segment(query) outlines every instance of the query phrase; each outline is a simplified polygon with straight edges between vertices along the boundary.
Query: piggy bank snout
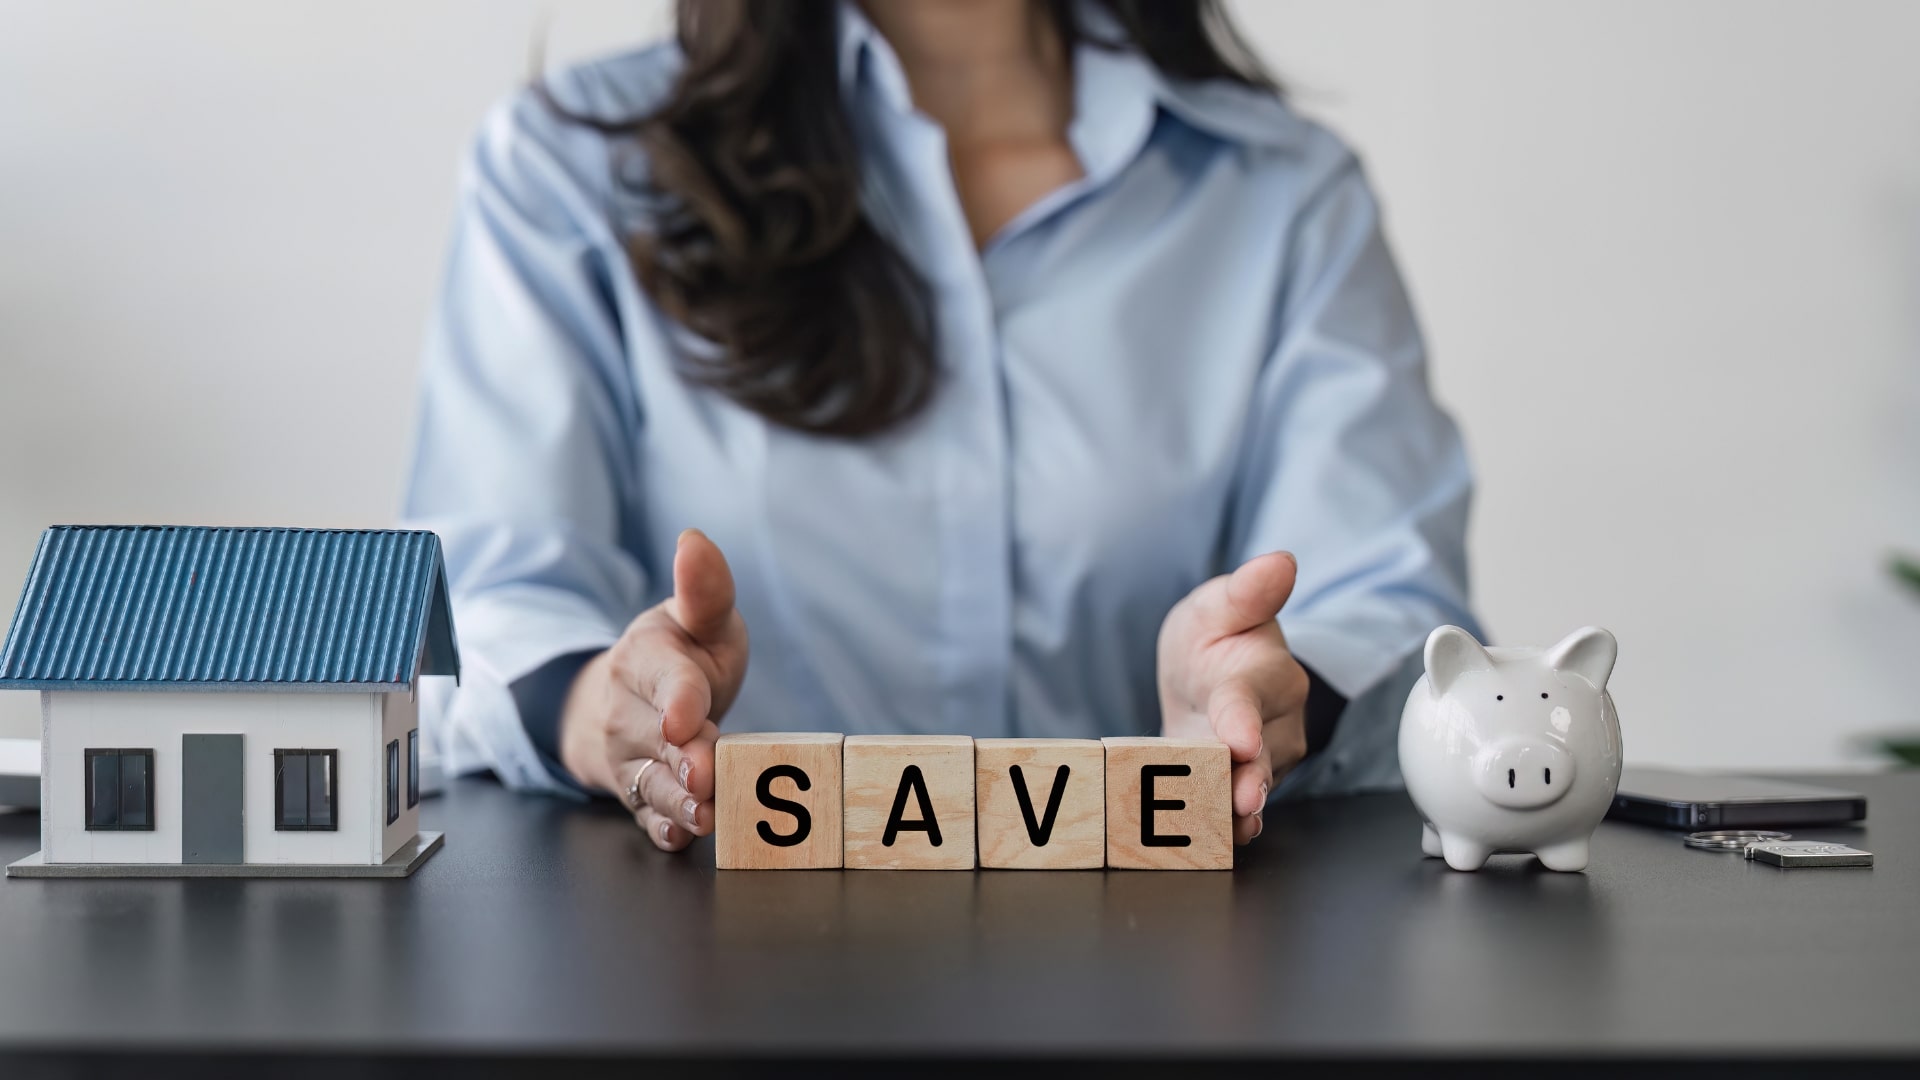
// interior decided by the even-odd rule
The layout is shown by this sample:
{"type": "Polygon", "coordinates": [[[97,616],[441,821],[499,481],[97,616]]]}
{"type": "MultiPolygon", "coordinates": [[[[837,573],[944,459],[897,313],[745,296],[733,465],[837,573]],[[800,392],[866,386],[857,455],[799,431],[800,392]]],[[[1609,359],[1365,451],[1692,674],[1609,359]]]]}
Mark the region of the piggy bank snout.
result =
{"type": "Polygon", "coordinates": [[[1575,774],[1574,758],[1561,748],[1541,740],[1509,738],[1485,746],[1474,758],[1475,779],[1482,794],[1493,804],[1514,809],[1533,809],[1548,806],[1560,800],[1571,788],[1575,774]]]}

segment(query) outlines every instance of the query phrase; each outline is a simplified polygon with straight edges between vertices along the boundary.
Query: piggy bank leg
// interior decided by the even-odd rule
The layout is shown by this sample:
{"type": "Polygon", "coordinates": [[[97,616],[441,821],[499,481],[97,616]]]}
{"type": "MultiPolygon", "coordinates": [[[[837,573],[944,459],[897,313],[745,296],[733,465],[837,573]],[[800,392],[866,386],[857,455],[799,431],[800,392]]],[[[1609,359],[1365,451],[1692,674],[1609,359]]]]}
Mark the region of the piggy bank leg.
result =
{"type": "Polygon", "coordinates": [[[1438,833],[1430,823],[1423,822],[1421,846],[1424,855],[1428,857],[1441,857],[1443,853],[1440,837],[1438,833]]]}
{"type": "Polygon", "coordinates": [[[1449,867],[1459,871],[1476,871],[1484,865],[1492,853],[1491,847],[1459,836],[1443,833],[1439,837],[1443,856],[1449,867]]]}
{"type": "Polygon", "coordinates": [[[1582,837],[1578,839],[1544,847],[1535,852],[1542,865],[1551,870],[1567,872],[1583,871],[1589,863],[1589,837],[1582,837]]]}

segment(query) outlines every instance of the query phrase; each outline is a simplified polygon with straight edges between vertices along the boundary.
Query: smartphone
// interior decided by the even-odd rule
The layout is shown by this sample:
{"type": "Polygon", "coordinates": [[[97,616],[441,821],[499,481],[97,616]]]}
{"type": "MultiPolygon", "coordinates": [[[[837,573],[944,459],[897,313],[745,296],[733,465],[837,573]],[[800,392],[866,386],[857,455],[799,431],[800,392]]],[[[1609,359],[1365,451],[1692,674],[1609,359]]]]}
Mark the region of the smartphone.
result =
{"type": "Polygon", "coordinates": [[[1773,779],[1693,773],[1645,767],[1625,767],[1607,817],[1611,819],[1688,830],[1835,824],[1864,820],[1868,812],[1865,796],[1851,792],[1773,779]]]}

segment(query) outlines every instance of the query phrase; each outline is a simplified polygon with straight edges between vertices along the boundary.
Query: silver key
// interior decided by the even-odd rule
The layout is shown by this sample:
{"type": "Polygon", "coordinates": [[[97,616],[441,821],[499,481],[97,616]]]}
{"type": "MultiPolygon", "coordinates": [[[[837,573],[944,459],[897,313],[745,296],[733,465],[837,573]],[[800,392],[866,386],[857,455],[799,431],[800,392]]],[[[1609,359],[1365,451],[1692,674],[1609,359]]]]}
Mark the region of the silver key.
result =
{"type": "Polygon", "coordinates": [[[1872,867],[1873,853],[1842,844],[1808,841],[1770,841],[1751,844],[1746,849],[1746,858],[1786,868],[1805,867],[1872,867]]]}
{"type": "Polygon", "coordinates": [[[1690,833],[1683,838],[1683,843],[1690,848],[1714,851],[1743,853],[1755,843],[1790,840],[1792,835],[1786,832],[1759,830],[1710,830],[1690,833]]]}

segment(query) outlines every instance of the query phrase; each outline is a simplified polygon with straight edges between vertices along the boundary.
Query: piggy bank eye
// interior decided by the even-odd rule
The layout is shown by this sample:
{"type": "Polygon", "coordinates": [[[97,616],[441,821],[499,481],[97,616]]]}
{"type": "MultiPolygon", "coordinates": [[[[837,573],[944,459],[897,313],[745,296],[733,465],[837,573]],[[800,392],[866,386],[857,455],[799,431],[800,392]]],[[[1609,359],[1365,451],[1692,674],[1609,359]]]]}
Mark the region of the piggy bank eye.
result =
{"type": "Polygon", "coordinates": [[[1496,695],[1496,701],[1504,701],[1504,695],[1496,695]]]}
{"type": "Polygon", "coordinates": [[[1540,696],[1543,700],[1548,698],[1549,696],[1547,692],[1542,692],[1540,696]]]}

